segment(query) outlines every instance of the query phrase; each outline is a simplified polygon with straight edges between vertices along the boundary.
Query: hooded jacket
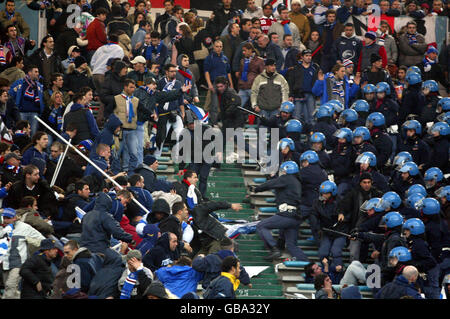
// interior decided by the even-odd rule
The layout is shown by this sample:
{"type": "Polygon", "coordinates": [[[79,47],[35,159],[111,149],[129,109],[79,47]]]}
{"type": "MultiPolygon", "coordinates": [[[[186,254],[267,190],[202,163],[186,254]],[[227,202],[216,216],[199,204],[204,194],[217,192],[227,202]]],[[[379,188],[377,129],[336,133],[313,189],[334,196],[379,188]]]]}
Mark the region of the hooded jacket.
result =
{"type": "Polygon", "coordinates": [[[122,77],[119,75],[122,69],[127,67],[125,63],[121,61],[117,61],[114,65],[113,71],[105,76],[105,80],[100,93],[100,97],[101,101],[105,104],[105,116],[109,117],[110,114],[114,112],[115,104],[114,96],[121,94],[124,88],[124,83],[126,76],[122,77]]]}
{"type": "Polygon", "coordinates": [[[195,270],[191,267],[183,265],[175,265],[171,267],[162,267],[157,270],[155,274],[158,278],[164,285],[168,289],[174,294],[180,298],[185,294],[189,292],[196,292],[198,282],[202,280],[203,274],[195,270]]]}
{"type": "Polygon", "coordinates": [[[354,65],[357,65],[362,46],[362,42],[356,36],[354,32],[351,37],[347,37],[344,31],[338,39],[333,43],[332,52],[336,60],[340,60],[341,62],[346,59],[350,59],[354,65]]]}
{"type": "Polygon", "coordinates": [[[105,123],[104,127],[96,137],[91,148],[90,157],[93,158],[96,154],[97,156],[96,149],[99,144],[105,144],[110,146],[111,147],[115,144],[114,137],[114,131],[119,127],[123,124],[122,123],[118,117],[114,114],[111,114],[108,119],[109,120],[105,123]]]}
{"type": "MultiPolygon", "coordinates": [[[[220,276],[222,260],[226,257],[231,256],[236,256],[233,251],[229,250],[221,250],[215,253],[211,254],[204,257],[195,257],[192,264],[193,269],[204,274],[202,282],[202,287],[205,289],[210,285],[211,281],[220,276]]],[[[250,278],[244,267],[241,264],[240,269],[241,270],[239,279],[244,286],[250,284],[250,278]]]]}
{"type": "Polygon", "coordinates": [[[193,98],[199,96],[198,89],[196,83],[197,80],[192,73],[189,68],[184,68],[181,63],[183,55],[179,54],[177,58],[177,62],[178,70],[176,75],[176,79],[182,83],[186,83],[187,80],[180,71],[180,70],[189,74],[192,78],[190,81],[192,85],[192,87],[189,92],[190,93],[184,93],[184,98],[188,100],[188,101],[192,103],[193,98]]]}
{"type": "Polygon", "coordinates": [[[411,296],[415,299],[423,299],[414,284],[408,282],[408,281],[403,275],[399,275],[399,276],[395,278],[393,282],[387,284],[383,287],[381,289],[375,296],[376,299],[399,299],[404,296],[411,296]]]}
{"type": "Polygon", "coordinates": [[[151,193],[155,191],[161,191],[169,193],[174,187],[173,183],[162,179],[158,179],[156,173],[152,170],[151,170],[149,166],[143,163],[139,164],[135,170],[135,173],[140,174],[144,179],[145,186],[143,187],[151,193]]]}
{"type": "Polygon", "coordinates": [[[163,233],[156,243],[154,247],[147,253],[143,257],[143,263],[145,267],[149,268],[153,272],[160,268],[174,263],[180,256],[179,247],[177,247],[174,252],[170,250],[169,237],[169,233],[163,233]]]}
{"type": "Polygon", "coordinates": [[[97,252],[104,253],[110,246],[110,242],[111,236],[119,240],[129,243],[132,241],[132,236],[124,231],[119,224],[109,212],[112,207],[112,198],[101,192],[95,203],[94,210],[85,215],[82,221],[82,228],[81,245],[87,248],[92,252],[97,252]]]}
{"type": "Polygon", "coordinates": [[[92,280],[98,271],[102,268],[103,264],[104,258],[97,254],[90,253],[90,250],[85,247],[80,247],[74,255],[72,259],[72,263],[80,267],[80,277],[81,291],[86,293],[89,291],[89,287],[92,280]]]}
{"type": "Polygon", "coordinates": [[[75,103],[71,107],[70,111],[65,116],[63,127],[65,131],[65,129],[69,123],[74,122],[77,128],[77,134],[73,137],[72,142],[74,145],[78,144],[82,141],[87,139],[94,140],[99,133],[97,123],[91,111],[83,105],[75,103]]]}
{"type": "Polygon", "coordinates": [[[136,250],[137,249],[141,252],[142,256],[146,255],[154,246],[156,243],[158,239],[158,232],[160,231],[157,225],[155,224],[148,224],[144,226],[142,234],[142,241],[136,246],[136,250]]]}

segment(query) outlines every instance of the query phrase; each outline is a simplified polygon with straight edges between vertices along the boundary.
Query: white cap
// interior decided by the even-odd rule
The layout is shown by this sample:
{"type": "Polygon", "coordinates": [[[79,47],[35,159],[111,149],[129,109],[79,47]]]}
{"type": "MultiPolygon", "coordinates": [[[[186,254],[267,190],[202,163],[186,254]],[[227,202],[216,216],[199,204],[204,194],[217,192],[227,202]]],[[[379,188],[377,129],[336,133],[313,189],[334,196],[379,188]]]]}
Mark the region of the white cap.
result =
{"type": "Polygon", "coordinates": [[[136,56],[131,62],[132,64],[141,63],[146,64],[146,59],[142,56],[136,56]]]}

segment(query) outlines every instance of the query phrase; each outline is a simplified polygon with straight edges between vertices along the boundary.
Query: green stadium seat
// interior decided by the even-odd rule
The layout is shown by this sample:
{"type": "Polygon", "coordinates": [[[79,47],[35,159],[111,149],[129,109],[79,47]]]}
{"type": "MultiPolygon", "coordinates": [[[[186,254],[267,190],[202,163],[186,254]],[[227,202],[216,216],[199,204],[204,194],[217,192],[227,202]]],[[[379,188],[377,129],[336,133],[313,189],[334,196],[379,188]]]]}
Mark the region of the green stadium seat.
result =
{"type": "Polygon", "coordinates": [[[267,179],[265,178],[255,178],[252,180],[256,183],[263,183],[267,181],[267,179]]]}
{"type": "Polygon", "coordinates": [[[266,213],[274,213],[278,212],[278,211],[277,207],[263,207],[259,208],[260,211],[266,213]]]}
{"type": "Polygon", "coordinates": [[[290,267],[304,267],[309,264],[309,262],[303,261],[285,261],[284,264],[285,266],[290,267]]]}

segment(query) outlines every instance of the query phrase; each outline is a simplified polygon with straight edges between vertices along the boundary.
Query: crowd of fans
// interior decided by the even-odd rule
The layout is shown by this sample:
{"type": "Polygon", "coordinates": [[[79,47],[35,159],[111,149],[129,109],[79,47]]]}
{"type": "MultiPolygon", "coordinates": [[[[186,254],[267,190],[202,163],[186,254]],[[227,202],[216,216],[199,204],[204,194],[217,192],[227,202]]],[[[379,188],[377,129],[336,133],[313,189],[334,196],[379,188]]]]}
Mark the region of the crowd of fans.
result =
{"type": "Polygon", "coordinates": [[[38,43],[30,37],[30,27],[16,9],[17,3],[7,0],[0,14],[1,33],[0,58],[0,145],[2,221],[0,246],[3,299],[71,299],[94,298],[147,299],[197,298],[197,284],[202,283],[204,298],[233,298],[240,284],[251,286],[250,278],[234,252],[234,244],[214,212],[223,209],[242,210],[241,204],[207,199],[207,179],[212,167],[219,169],[226,152],[216,149],[216,162],[184,160],[179,164],[180,182],[169,182],[157,173],[164,147],[187,136],[204,148],[208,141],[195,139],[194,128],[236,129],[248,124],[279,129],[278,149],[268,150],[279,155],[279,170],[267,172],[269,157],[256,159],[268,181],[249,187],[251,192],[274,190],[277,214],[258,223],[256,230],[270,252],[267,261],[279,260],[285,247],[294,260],[310,262],[297,243],[300,224],[308,222],[313,235],[310,239],[318,245],[319,263],[309,263],[305,270],[306,282],[314,282],[317,299],[343,297],[352,293],[337,293],[331,284],[365,285],[369,273],[364,264],[375,263],[381,267],[381,287],[374,289],[375,298],[439,298],[442,286],[448,291],[450,264],[449,203],[450,187],[444,175],[449,173],[450,100],[449,93],[450,44],[431,41],[424,24],[427,16],[449,17],[450,5],[443,1],[378,1],[382,13],[380,26],[357,37],[351,17],[372,15],[373,1],[292,0],[290,10],[286,6],[257,5],[254,0],[248,0],[246,7],[238,8],[229,0],[221,0],[207,20],[199,17],[196,9],[175,5],[173,0],[164,1],[164,13],[154,17],[150,0],[124,2],[120,0],[26,1],[28,8],[46,12],[48,34],[38,43]],[[393,30],[388,18],[403,16],[411,17],[399,31],[393,30]],[[80,275],[79,285],[70,285],[71,265],[76,265],[80,275]],[[351,264],[345,268],[341,252],[348,246],[351,264]],[[78,14],[69,22],[71,3],[79,6],[78,14]],[[278,242],[273,239],[271,229],[280,229],[278,242]],[[200,104],[201,93],[206,91],[206,100],[200,104]],[[77,148],[65,149],[68,141],[77,148]]]}

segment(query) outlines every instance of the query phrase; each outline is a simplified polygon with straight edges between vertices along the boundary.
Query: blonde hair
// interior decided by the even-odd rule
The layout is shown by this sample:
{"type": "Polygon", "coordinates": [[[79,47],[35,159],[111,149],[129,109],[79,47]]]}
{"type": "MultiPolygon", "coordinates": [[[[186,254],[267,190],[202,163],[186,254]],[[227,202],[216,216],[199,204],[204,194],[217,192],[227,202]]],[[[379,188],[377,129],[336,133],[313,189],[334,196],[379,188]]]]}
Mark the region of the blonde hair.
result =
{"type": "Polygon", "coordinates": [[[58,91],[53,92],[53,93],[50,98],[50,104],[53,106],[55,103],[56,95],[61,95],[62,101],[61,105],[65,107],[63,99],[63,94],[62,92],[58,90],[58,91]]]}

